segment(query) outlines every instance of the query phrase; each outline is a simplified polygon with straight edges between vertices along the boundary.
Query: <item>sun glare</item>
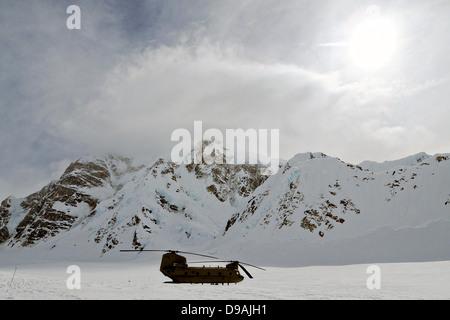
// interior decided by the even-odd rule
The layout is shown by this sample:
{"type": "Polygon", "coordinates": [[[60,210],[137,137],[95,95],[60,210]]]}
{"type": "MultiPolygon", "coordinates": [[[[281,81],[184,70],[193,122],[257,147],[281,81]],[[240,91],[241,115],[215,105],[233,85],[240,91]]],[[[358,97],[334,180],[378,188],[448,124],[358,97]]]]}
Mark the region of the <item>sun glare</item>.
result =
{"type": "Polygon", "coordinates": [[[386,64],[390,59],[394,53],[395,49],[396,35],[396,30],[394,25],[391,21],[383,19],[379,17],[373,17],[364,22],[355,29],[350,42],[350,54],[353,62],[360,67],[367,69],[376,69],[386,64]]]}

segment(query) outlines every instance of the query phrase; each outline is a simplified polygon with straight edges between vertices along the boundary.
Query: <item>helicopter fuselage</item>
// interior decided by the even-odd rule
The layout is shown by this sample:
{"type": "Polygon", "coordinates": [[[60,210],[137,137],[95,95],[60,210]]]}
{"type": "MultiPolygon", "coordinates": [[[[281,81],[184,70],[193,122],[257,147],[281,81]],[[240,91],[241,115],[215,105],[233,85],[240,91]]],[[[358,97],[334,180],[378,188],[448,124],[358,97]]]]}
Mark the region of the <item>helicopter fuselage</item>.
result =
{"type": "Polygon", "coordinates": [[[239,272],[238,267],[238,263],[232,262],[226,265],[226,267],[190,267],[186,262],[186,258],[173,252],[170,252],[163,255],[161,262],[160,270],[163,274],[171,279],[175,283],[208,283],[212,284],[235,283],[241,282],[244,278],[239,272]]]}

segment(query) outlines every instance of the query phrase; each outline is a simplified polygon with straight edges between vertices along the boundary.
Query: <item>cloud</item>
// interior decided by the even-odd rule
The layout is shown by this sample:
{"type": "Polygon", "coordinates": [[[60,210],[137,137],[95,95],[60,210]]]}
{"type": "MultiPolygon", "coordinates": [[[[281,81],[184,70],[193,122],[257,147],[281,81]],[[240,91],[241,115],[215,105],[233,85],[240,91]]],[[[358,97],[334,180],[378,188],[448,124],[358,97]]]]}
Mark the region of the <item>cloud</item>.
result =
{"type": "Polygon", "coordinates": [[[393,107],[398,96],[413,96],[422,90],[403,86],[404,90],[398,88],[393,92],[391,83],[379,80],[345,82],[339,73],[322,74],[304,69],[294,65],[262,63],[247,59],[230,49],[226,52],[206,42],[193,48],[183,46],[151,48],[142,53],[129,56],[126,62],[115,67],[107,76],[96,98],[66,114],[62,118],[54,117],[52,125],[64,139],[75,145],[83,145],[91,152],[119,152],[127,154],[169,154],[174,143],[170,141],[171,132],[178,128],[185,128],[192,131],[194,120],[203,120],[204,128],[233,129],[239,128],[280,129],[280,153],[286,159],[298,152],[321,151],[356,162],[369,158],[379,160],[380,151],[393,152],[396,146],[400,154],[405,146],[414,146],[419,140],[430,144],[432,133],[429,129],[411,121],[407,114],[401,112],[401,120],[393,107]]]}
{"type": "Polygon", "coordinates": [[[170,141],[171,132],[179,127],[193,130],[194,120],[202,120],[205,128],[280,129],[280,154],[286,159],[298,152],[320,151],[354,163],[364,160],[390,160],[419,152],[448,152],[449,127],[444,121],[449,118],[448,97],[448,76],[444,71],[448,66],[448,9],[437,7],[437,2],[403,1],[380,3],[381,13],[395,13],[403,37],[395,65],[370,75],[355,70],[349,63],[344,46],[320,46],[321,43],[344,43],[358,15],[366,13],[366,7],[348,0],[310,2],[280,1],[143,1],[134,5],[121,1],[76,1],[81,8],[82,30],[70,32],[65,26],[69,1],[5,1],[0,2],[0,43],[3,49],[0,58],[0,151],[0,198],[17,191],[25,180],[36,187],[56,176],[63,168],[57,165],[88,153],[117,152],[133,155],[146,154],[169,154],[174,143],[170,141]]]}
{"type": "Polygon", "coordinates": [[[171,132],[178,128],[191,129],[195,120],[202,120],[206,127],[224,129],[229,128],[295,128],[308,127],[312,115],[316,118],[314,122],[321,122],[318,110],[334,107],[325,105],[330,100],[322,98],[330,95],[327,86],[328,77],[304,70],[295,66],[278,64],[270,65],[250,61],[236,55],[231,51],[226,54],[207,43],[192,50],[181,46],[150,49],[141,54],[134,56],[123,65],[119,65],[107,75],[108,80],[103,84],[99,94],[94,100],[69,112],[69,117],[52,118],[52,126],[57,129],[62,136],[76,144],[86,143],[91,151],[106,151],[119,150],[125,153],[148,152],[169,152],[172,145],[170,138],[171,132]],[[290,116],[285,115],[294,115],[297,120],[290,116]]]}
{"type": "Polygon", "coordinates": [[[22,196],[30,190],[42,187],[42,181],[49,181],[55,176],[50,168],[53,163],[76,158],[84,151],[82,147],[69,145],[63,136],[59,135],[52,124],[55,118],[62,118],[72,110],[92,99],[103,80],[104,73],[124,51],[122,47],[127,42],[120,39],[117,27],[104,32],[102,28],[111,24],[111,13],[105,5],[97,5],[82,1],[82,32],[70,31],[66,28],[66,9],[71,3],[60,1],[11,1],[7,0],[0,3],[0,43],[2,50],[0,57],[0,148],[2,156],[0,158],[0,178],[5,182],[0,185],[0,195],[2,199],[13,192],[22,196]]]}

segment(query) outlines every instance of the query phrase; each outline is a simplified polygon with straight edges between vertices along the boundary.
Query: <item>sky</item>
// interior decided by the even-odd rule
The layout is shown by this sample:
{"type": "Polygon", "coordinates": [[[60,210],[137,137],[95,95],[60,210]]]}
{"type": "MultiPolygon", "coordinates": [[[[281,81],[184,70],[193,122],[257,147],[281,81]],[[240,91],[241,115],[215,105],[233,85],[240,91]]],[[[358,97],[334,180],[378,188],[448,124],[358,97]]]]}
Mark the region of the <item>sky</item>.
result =
{"type": "Polygon", "coordinates": [[[297,0],[146,0],[138,1],[104,0],[91,1],[85,0],[1,0],[0,9],[0,200],[10,195],[22,197],[38,190],[61,175],[70,162],[86,155],[112,153],[135,157],[168,155],[175,145],[170,136],[175,129],[185,128],[193,132],[194,121],[202,121],[204,129],[279,129],[279,155],[285,160],[301,152],[321,152],[354,164],[367,160],[379,161],[394,160],[421,152],[432,154],[450,152],[450,71],[450,2],[446,0],[404,0],[374,1],[326,0],[305,1],[297,0]],[[71,4],[80,7],[80,29],[69,29],[66,23],[74,17],[66,10],[71,4]]]}

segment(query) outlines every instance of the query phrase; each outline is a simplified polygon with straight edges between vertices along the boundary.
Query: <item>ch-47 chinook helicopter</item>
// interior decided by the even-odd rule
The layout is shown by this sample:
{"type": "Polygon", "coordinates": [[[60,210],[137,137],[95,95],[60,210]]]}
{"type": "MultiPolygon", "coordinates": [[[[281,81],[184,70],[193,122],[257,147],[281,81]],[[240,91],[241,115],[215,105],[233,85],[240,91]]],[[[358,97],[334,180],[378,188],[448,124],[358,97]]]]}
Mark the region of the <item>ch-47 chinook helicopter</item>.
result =
{"type": "MultiPolygon", "coordinates": [[[[162,257],[160,268],[160,271],[166,276],[173,280],[167,283],[206,283],[213,284],[236,283],[241,282],[244,278],[239,272],[239,267],[241,267],[248,277],[252,279],[253,277],[243,265],[245,265],[264,270],[263,268],[246,263],[235,261],[214,260],[214,262],[228,262],[225,267],[204,267],[192,267],[188,266],[186,258],[178,253],[194,255],[215,259],[220,259],[212,256],[188,252],[171,250],[143,250],[119,250],[122,252],[152,252],[159,251],[166,252],[162,257]]],[[[199,261],[191,263],[202,263],[209,262],[211,261],[199,261]]]]}

